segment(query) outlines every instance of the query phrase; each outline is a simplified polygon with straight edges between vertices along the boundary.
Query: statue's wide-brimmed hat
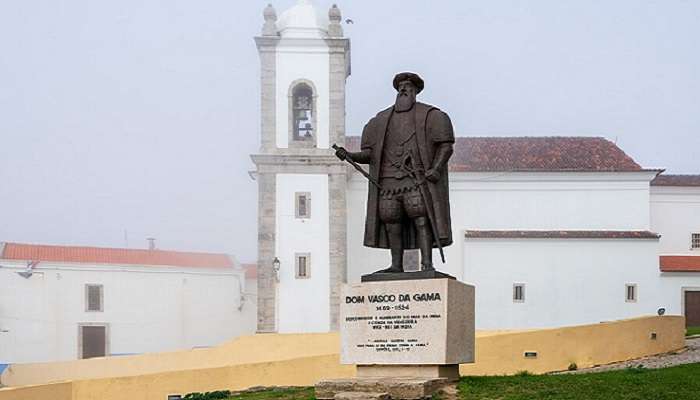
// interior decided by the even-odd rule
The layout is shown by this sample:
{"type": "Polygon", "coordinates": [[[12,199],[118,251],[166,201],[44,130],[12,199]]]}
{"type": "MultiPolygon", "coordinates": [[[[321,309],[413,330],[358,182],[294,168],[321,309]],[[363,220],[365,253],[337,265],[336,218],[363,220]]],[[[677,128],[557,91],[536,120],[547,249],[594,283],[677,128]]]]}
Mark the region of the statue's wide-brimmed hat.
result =
{"type": "Polygon", "coordinates": [[[396,75],[393,80],[393,86],[397,91],[399,83],[408,80],[412,82],[416,88],[416,93],[420,93],[424,87],[424,82],[422,78],[417,74],[410,72],[401,72],[396,75]]]}

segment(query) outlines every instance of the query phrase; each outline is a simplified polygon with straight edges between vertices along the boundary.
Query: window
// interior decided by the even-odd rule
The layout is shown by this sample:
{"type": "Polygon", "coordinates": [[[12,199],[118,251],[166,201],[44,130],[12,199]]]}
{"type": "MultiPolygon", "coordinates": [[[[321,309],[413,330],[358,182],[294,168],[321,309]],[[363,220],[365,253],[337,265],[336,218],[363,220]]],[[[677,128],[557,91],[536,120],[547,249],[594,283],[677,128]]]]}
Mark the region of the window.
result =
{"type": "Polygon", "coordinates": [[[626,302],[636,302],[637,300],[637,285],[635,284],[626,284],[625,287],[625,298],[626,302]]]}
{"type": "Polygon", "coordinates": [[[310,277],[310,253],[295,253],[295,277],[299,279],[308,278],[310,277]]]}
{"type": "Polygon", "coordinates": [[[103,312],[103,286],[94,284],[85,284],[85,310],[89,312],[103,312]]]}
{"type": "Polygon", "coordinates": [[[525,284],[523,283],[517,283],[513,284],[513,302],[520,303],[521,303],[525,301],[525,284]]]}
{"type": "Polygon", "coordinates": [[[311,197],[309,192],[296,192],[295,195],[295,212],[296,218],[311,218],[310,211],[310,207],[311,197]]]}
{"type": "Polygon", "coordinates": [[[700,249],[700,233],[692,233],[691,236],[691,249],[695,250],[696,249],[700,249]]]}
{"type": "Polygon", "coordinates": [[[107,324],[79,324],[79,333],[78,337],[79,345],[78,347],[79,351],[78,355],[80,359],[84,359],[96,357],[105,357],[108,353],[108,339],[107,324]]]}
{"type": "Polygon", "coordinates": [[[292,95],[293,131],[293,140],[298,141],[313,140],[314,124],[313,90],[307,83],[299,83],[294,87],[292,95]]]}

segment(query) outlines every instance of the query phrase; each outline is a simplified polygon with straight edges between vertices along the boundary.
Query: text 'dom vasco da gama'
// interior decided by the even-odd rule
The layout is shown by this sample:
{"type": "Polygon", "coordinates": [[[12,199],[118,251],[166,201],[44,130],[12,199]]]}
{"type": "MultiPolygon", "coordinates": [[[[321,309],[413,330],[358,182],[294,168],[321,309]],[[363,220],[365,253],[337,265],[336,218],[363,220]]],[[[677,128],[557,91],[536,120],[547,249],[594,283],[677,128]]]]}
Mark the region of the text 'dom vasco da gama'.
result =
{"type": "MultiPolygon", "coordinates": [[[[446,354],[448,347],[447,329],[450,318],[446,318],[448,303],[457,304],[448,300],[448,289],[449,283],[447,279],[432,279],[434,280],[365,283],[361,285],[348,285],[344,287],[341,299],[341,339],[343,344],[341,356],[344,362],[364,363],[391,362],[399,363],[426,362],[426,358],[435,358],[435,362],[446,354]]],[[[449,293],[456,297],[458,293],[449,293]]]]}

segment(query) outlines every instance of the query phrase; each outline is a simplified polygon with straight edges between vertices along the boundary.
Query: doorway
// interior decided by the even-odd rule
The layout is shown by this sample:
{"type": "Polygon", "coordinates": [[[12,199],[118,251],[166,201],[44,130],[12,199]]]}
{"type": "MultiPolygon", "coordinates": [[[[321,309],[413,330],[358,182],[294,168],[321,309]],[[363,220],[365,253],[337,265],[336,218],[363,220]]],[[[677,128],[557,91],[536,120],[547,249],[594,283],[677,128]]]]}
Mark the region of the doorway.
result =
{"type": "Polygon", "coordinates": [[[107,333],[107,325],[103,324],[81,324],[79,327],[79,358],[84,359],[98,357],[103,357],[107,355],[108,348],[107,333]]]}
{"type": "Polygon", "coordinates": [[[700,327],[700,290],[684,290],[684,306],[686,321],[686,327],[700,327]]]}

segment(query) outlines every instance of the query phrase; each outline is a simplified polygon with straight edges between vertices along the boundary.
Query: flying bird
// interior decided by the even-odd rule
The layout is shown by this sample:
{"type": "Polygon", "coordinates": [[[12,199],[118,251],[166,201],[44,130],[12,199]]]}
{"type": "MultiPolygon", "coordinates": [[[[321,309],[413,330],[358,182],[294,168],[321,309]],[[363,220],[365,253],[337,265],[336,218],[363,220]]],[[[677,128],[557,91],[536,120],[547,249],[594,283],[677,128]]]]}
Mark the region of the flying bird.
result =
{"type": "Polygon", "coordinates": [[[347,19],[345,20],[346,24],[354,24],[354,21],[351,19],[347,19]]]}

